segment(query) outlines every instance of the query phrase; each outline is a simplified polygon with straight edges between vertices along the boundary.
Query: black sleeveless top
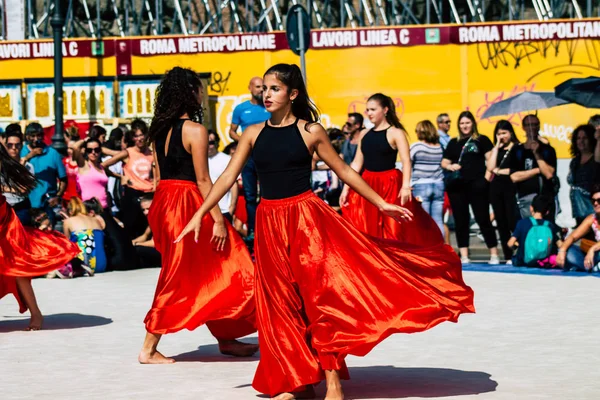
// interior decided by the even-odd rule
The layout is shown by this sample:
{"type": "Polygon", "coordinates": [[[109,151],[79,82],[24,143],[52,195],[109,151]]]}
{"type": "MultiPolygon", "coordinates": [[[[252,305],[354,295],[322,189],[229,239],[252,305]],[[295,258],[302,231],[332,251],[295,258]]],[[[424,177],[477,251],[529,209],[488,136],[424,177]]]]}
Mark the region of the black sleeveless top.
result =
{"type": "Polygon", "coordinates": [[[157,155],[161,180],[182,180],[196,182],[196,177],[193,162],[192,155],[185,150],[182,139],[182,128],[186,119],[179,119],[173,126],[166,157],[165,155],[165,147],[169,131],[168,130],[158,135],[155,141],[155,151],[157,155]]]}
{"type": "Polygon", "coordinates": [[[387,129],[379,132],[373,129],[366,133],[361,142],[361,148],[364,158],[364,168],[369,171],[376,172],[380,172],[395,169],[398,150],[393,149],[388,142],[386,133],[387,129]]]}
{"type": "Polygon", "coordinates": [[[312,157],[297,126],[298,119],[291,125],[280,127],[272,127],[266,122],[255,142],[252,154],[259,178],[261,190],[261,196],[266,199],[279,199],[286,198],[301,194],[311,189],[310,180],[312,168],[312,157]]]}

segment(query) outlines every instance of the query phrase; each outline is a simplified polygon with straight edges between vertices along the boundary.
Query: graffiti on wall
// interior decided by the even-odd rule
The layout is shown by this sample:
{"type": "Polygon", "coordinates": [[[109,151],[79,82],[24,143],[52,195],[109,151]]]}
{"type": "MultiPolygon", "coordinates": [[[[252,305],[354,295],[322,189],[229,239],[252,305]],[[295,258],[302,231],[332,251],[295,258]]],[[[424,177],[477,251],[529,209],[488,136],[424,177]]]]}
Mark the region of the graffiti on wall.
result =
{"type": "Polygon", "coordinates": [[[540,75],[547,72],[564,73],[574,70],[586,70],[591,74],[597,74],[600,70],[600,40],[573,40],[569,41],[555,40],[547,40],[543,41],[504,42],[494,43],[477,43],[477,54],[480,66],[485,70],[505,68],[518,69],[525,64],[532,64],[538,61],[558,61],[558,65],[546,62],[541,63],[544,67],[527,78],[525,82],[530,82],[540,75]]]}

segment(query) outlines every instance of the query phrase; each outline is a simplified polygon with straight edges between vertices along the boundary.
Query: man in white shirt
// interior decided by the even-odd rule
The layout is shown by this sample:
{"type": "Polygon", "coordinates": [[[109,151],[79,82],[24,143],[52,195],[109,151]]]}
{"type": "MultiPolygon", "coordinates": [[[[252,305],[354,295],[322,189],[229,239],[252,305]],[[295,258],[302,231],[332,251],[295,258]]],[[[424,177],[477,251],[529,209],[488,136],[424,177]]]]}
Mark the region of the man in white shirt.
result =
{"type": "MultiPolygon", "coordinates": [[[[208,155],[209,174],[213,183],[219,178],[226,168],[231,158],[229,155],[218,151],[220,138],[214,131],[209,130],[208,155]]],[[[236,182],[223,198],[218,203],[224,218],[226,218],[231,224],[233,221],[233,215],[237,204],[238,194],[238,186],[236,182]]]]}

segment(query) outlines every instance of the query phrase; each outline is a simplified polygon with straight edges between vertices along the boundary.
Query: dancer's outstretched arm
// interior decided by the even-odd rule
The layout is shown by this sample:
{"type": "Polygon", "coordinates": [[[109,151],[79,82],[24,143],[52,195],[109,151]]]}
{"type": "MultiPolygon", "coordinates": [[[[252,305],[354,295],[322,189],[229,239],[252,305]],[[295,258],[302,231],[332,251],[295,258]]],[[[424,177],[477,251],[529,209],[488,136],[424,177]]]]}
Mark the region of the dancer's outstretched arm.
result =
{"type": "Polygon", "coordinates": [[[236,181],[251,154],[254,141],[260,132],[261,125],[254,125],[247,128],[241,137],[236,150],[226,169],[213,185],[200,208],[195,214],[175,241],[176,243],[180,241],[189,233],[194,231],[194,240],[198,240],[201,225],[201,221],[205,214],[218,204],[221,199],[231,188],[236,181]]]}
{"type": "MultiPolygon", "coordinates": [[[[364,163],[364,156],[362,152],[362,140],[366,134],[370,130],[365,129],[360,132],[356,153],[354,158],[350,165],[351,168],[358,173],[362,171],[364,163]]],[[[349,193],[350,187],[349,185],[345,185],[340,196],[339,203],[341,207],[348,206],[347,200],[349,193]]]]}
{"type": "Polygon", "coordinates": [[[354,190],[378,208],[382,212],[394,218],[411,220],[412,214],[410,211],[402,207],[388,203],[369,186],[356,171],[344,162],[337,154],[330,141],[324,128],[319,124],[312,124],[309,128],[311,135],[314,135],[314,149],[322,160],[337,174],[339,178],[354,190]]]}

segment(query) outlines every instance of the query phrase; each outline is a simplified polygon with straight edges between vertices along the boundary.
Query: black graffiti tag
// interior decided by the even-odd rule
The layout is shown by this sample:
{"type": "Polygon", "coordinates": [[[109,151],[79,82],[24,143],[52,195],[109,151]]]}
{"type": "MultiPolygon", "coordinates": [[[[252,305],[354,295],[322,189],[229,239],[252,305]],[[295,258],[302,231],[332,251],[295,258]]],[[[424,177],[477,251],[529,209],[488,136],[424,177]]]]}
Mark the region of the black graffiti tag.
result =
{"type": "Polygon", "coordinates": [[[222,95],[226,92],[227,88],[228,81],[231,76],[231,71],[226,73],[217,71],[217,72],[212,73],[209,83],[209,87],[211,92],[216,93],[222,95]]]}

